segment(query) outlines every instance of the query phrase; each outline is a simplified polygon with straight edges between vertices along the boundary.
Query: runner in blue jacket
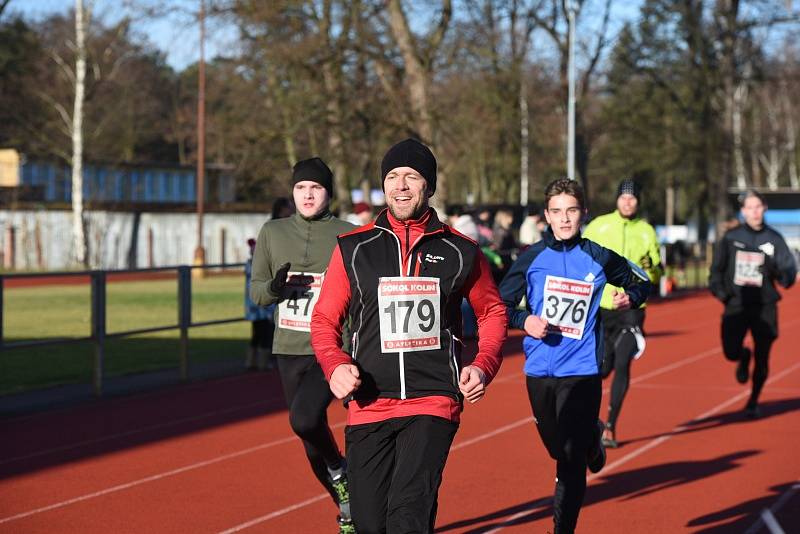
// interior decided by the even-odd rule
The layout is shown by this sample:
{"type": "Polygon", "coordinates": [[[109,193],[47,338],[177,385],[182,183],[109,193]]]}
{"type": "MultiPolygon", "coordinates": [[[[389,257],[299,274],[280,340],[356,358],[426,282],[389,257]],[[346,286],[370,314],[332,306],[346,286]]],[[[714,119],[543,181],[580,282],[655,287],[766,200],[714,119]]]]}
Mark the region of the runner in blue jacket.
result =
{"type": "Polygon", "coordinates": [[[559,179],[549,184],[545,191],[545,216],[549,226],[541,240],[524,251],[517,259],[500,285],[501,297],[508,308],[509,328],[525,329],[523,344],[528,394],[539,434],[551,457],[557,461],[557,475],[554,500],[555,533],[573,533],[586,489],[586,468],[598,473],[605,463],[605,451],[601,441],[603,425],[598,419],[602,390],[600,373],[603,354],[602,323],[598,313],[603,287],[607,282],[625,290],[614,293],[613,304],[615,309],[638,307],[646,300],[651,286],[647,274],[640,268],[612,251],[580,236],[580,226],[586,214],[583,189],[575,180],[559,179]],[[526,309],[516,309],[524,295],[526,299],[526,309]]]}

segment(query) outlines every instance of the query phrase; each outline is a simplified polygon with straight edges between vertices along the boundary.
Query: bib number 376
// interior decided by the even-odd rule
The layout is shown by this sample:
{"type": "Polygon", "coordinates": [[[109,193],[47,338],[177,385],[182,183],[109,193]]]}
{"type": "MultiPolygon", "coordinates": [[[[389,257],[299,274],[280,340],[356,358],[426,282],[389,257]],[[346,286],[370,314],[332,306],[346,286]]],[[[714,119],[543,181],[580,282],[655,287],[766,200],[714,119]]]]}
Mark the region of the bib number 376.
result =
{"type": "Polygon", "coordinates": [[[543,306],[541,316],[549,322],[548,332],[575,339],[581,339],[584,334],[588,311],[594,287],[592,283],[549,275],[546,278],[543,299],[543,306]]]}
{"type": "Polygon", "coordinates": [[[381,349],[383,353],[420,351],[440,348],[440,296],[439,279],[430,277],[380,277],[378,289],[378,299],[380,318],[380,327],[381,349]]]}

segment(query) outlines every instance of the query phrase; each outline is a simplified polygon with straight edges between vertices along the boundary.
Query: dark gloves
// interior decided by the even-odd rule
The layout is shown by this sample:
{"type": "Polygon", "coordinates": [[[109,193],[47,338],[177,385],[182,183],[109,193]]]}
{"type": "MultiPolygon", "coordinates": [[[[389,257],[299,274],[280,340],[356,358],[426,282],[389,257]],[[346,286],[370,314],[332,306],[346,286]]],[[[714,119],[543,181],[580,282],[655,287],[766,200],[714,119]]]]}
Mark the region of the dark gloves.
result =
{"type": "Polygon", "coordinates": [[[281,294],[282,291],[286,284],[288,273],[292,263],[287,262],[280,266],[276,272],[270,284],[270,291],[275,294],[281,294]]]}
{"type": "Polygon", "coordinates": [[[769,279],[774,279],[779,277],[780,273],[773,257],[767,254],[764,254],[764,262],[758,268],[760,273],[764,276],[769,279]]]}

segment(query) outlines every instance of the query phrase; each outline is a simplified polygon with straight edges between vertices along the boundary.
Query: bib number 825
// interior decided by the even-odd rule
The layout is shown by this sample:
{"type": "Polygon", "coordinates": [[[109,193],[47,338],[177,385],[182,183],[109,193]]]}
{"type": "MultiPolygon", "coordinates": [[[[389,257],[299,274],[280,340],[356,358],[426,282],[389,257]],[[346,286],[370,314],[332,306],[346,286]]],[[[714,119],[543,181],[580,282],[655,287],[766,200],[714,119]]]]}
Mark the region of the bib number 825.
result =
{"type": "Polygon", "coordinates": [[[397,333],[398,314],[402,314],[402,333],[408,333],[412,312],[416,307],[416,316],[419,320],[417,327],[423,332],[429,332],[434,327],[435,321],[435,313],[433,301],[426,299],[421,299],[415,307],[415,301],[411,300],[401,301],[394,301],[384,308],[383,312],[389,315],[392,335],[397,333]]]}
{"type": "Polygon", "coordinates": [[[547,299],[547,305],[544,311],[547,319],[560,323],[570,314],[570,318],[571,322],[577,324],[582,322],[585,316],[587,307],[587,301],[582,299],[577,299],[566,297],[559,297],[555,295],[550,295],[547,299]],[[561,312],[559,317],[559,311],[561,312]]]}

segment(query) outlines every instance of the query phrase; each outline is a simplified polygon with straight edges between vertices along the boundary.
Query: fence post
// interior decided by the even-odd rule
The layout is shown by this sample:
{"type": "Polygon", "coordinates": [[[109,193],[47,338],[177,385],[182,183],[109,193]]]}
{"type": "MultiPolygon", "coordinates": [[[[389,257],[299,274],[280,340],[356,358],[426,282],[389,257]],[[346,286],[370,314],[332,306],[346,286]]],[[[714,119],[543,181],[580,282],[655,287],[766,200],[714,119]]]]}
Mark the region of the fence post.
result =
{"type": "Polygon", "coordinates": [[[178,320],[180,331],[180,376],[183,381],[188,380],[188,331],[191,324],[191,268],[188,266],[178,266],[178,320]]]}
{"type": "Polygon", "coordinates": [[[103,390],[104,360],[104,342],[106,331],[106,275],[105,271],[93,271],[90,273],[91,285],[91,301],[92,311],[91,315],[92,323],[92,337],[95,349],[94,353],[93,382],[94,393],[96,397],[101,397],[103,390]]]}

